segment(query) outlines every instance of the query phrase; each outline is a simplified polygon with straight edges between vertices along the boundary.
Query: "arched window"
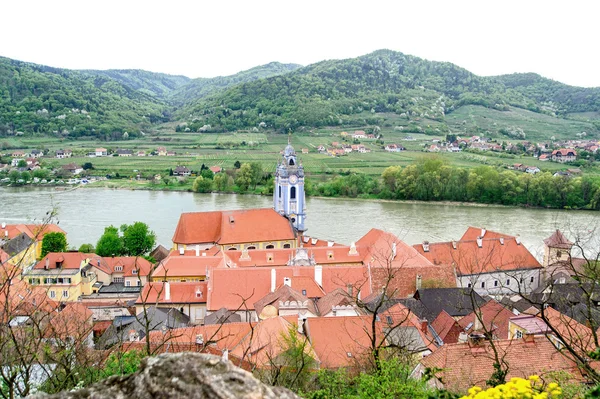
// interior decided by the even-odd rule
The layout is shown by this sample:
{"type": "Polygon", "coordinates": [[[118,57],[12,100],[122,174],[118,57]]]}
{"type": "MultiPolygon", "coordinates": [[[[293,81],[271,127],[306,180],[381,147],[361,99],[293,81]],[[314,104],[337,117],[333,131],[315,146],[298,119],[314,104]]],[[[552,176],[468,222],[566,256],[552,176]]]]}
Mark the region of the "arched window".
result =
{"type": "Polygon", "coordinates": [[[283,245],[283,248],[291,248],[291,245],[288,243],[287,243],[283,245]]]}
{"type": "Polygon", "coordinates": [[[278,189],[279,189],[279,198],[283,197],[282,196],[282,189],[280,185],[278,189]]]}
{"type": "Polygon", "coordinates": [[[245,249],[250,250],[254,250],[257,248],[254,246],[249,246],[245,249]]]}
{"type": "Polygon", "coordinates": [[[295,165],[294,160],[293,158],[290,158],[289,162],[289,166],[293,166],[295,165]]]}
{"type": "Polygon", "coordinates": [[[291,188],[290,194],[290,198],[292,199],[296,199],[296,188],[297,187],[293,186],[291,188]]]}
{"type": "Polygon", "coordinates": [[[270,244],[266,246],[265,249],[274,249],[274,245],[272,244],[270,244]]]}
{"type": "Polygon", "coordinates": [[[237,250],[237,248],[235,247],[230,247],[228,250],[230,251],[237,250]]]}

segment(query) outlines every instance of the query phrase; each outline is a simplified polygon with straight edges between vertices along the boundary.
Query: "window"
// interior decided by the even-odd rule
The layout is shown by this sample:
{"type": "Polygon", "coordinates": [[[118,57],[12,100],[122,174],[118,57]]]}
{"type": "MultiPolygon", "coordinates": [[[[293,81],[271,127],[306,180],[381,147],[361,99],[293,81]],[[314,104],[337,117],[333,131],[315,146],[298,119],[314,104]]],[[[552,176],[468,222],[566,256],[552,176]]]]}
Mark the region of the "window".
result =
{"type": "Polygon", "coordinates": [[[128,288],[129,287],[131,286],[131,283],[129,280],[125,282],[125,284],[128,288]]]}
{"type": "Polygon", "coordinates": [[[122,277],[114,277],[113,280],[114,283],[122,283],[124,282],[124,278],[122,277]]]}
{"type": "Polygon", "coordinates": [[[279,194],[279,198],[283,197],[282,196],[282,189],[280,185],[278,189],[279,194]]]}
{"type": "Polygon", "coordinates": [[[120,266],[115,266],[115,271],[119,271],[117,272],[123,271],[123,266],[122,266],[118,265],[120,266]]]}
{"type": "Polygon", "coordinates": [[[132,272],[133,275],[137,275],[138,274],[138,270],[137,269],[133,269],[132,272]]]}
{"type": "Polygon", "coordinates": [[[508,279],[507,278],[506,283],[507,286],[510,285],[510,279],[508,279]]]}
{"type": "Polygon", "coordinates": [[[69,291],[67,290],[63,290],[62,293],[63,298],[68,298],[69,296],[69,291]]]}
{"type": "Polygon", "coordinates": [[[290,198],[292,199],[296,199],[296,187],[294,186],[292,186],[290,190],[290,198]]]}
{"type": "Polygon", "coordinates": [[[250,250],[255,250],[256,248],[256,246],[255,246],[251,245],[253,246],[249,246],[245,249],[250,250]]]}
{"type": "Polygon", "coordinates": [[[470,288],[472,287],[472,284],[470,283],[468,283],[467,287],[470,288]]]}
{"type": "Polygon", "coordinates": [[[530,282],[533,283],[534,281],[534,277],[533,276],[530,278],[530,282]]]}
{"type": "Polygon", "coordinates": [[[498,282],[496,279],[494,282],[494,287],[497,287],[498,286],[498,282]]]}
{"type": "Polygon", "coordinates": [[[393,324],[393,320],[391,316],[387,315],[389,316],[386,316],[386,320],[388,325],[392,325],[393,324]]]}
{"type": "Polygon", "coordinates": [[[141,286],[141,281],[137,280],[137,284],[135,285],[140,286],[141,286]]]}
{"type": "Polygon", "coordinates": [[[295,164],[294,160],[292,157],[289,161],[289,166],[294,166],[295,164]]]}
{"type": "Polygon", "coordinates": [[[283,248],[287,248],[285,249],[290,248],[291,248],[291,245],[288,243],[287,243],[283,245],[283,248]]]}
{"type": "Polygon", "coordinates": [[[49,293],[50,298],[55,298],[56,296],[56,295],[54,290],[50,290],[49,293]]]}
{"type": "Polygon", "coordinates": [[[304,288],[302,291],[302,295],[306,296],[307,294],[307,292],[304,288]]]}
{"type": "Polygon", "coordinates": [[[228,248],[229,251],[237,250],[237,248],[233,247],[228,248]]]}
{"type": "Polygon", "coordinates": [[[266,246],[265,249],[274,249],[274,245],[272,244],[270,244],[266,246]]]}
{"type": "Polygon", "coordinates": [[[201,290],[197,290],[199,291],[196,291],[196,298],[202,298],[203,296],[203,294],[201,290]]]}
{"type": "Polygon", "coordinates": [[[481,282],[481,288],[485,288],[485,282],[481,282]]]}
{"type": "Polygon", "coordinates": [[[522,339],[523,335],[522,331],[518,330],[516,332],[516,338],[520,339],[521,337],[522,339]]]}

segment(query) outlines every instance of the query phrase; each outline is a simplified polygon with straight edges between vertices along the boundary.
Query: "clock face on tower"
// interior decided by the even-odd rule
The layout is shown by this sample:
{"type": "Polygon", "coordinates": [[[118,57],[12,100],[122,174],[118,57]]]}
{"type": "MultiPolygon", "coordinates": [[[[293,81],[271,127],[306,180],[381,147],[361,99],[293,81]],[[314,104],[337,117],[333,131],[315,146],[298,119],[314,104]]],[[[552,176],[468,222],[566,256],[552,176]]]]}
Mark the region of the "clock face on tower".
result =
{"type": "Polygon", "coordinates": [[[296,175],[292,175],[289,177],[289,181],[292,185],[293,184],[297,183],[298,179],[296,175]]]}

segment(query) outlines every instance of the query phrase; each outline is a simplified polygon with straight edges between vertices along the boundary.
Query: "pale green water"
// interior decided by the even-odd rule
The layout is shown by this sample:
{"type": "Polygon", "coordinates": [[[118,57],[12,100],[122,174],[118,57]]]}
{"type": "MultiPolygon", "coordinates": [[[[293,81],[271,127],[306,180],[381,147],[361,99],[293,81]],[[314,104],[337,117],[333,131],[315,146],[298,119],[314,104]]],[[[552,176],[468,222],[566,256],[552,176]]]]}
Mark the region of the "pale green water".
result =
{"type": "MultiPolygon", "coordinates": [[[[445,241],[460,238],[468,226],[476,226],[515,235],[519,234],[524,242],[539,259],[543,239],[547,237],[558,227],[567,233],[571,226],[590,229],[600,223],[600,213],[588,211],[568,211],[497,207],[484,207],[420,203],[383,202],[308,198],[307,234],[348,244],[358,239],[372,228],[384,229],[395,234],[409,244],[415,244],[424,241],[445,241]]],[[[52,189],[2,188],[0,192],[0,222],[19,223],[40,220],[53,205],[58,208],[60,225],[68,234],[69,245],[77,247],[86,242],[95,244],[106,226],[141,221],[146,222],[157,234],[158,242],[166,246],[171,246],[171,238],[181,212],[271,207],[271,197],[219,194],[198,194],[183,192],[164,192],[97,189],[79,189],[67,192],[56,191],[52,189]]]]}

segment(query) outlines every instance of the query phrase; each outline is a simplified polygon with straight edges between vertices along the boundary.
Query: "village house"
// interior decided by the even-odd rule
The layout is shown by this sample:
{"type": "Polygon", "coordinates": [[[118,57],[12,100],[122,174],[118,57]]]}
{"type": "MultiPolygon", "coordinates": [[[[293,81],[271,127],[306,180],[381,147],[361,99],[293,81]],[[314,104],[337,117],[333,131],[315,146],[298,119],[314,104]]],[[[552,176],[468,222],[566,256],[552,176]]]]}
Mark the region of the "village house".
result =
{"type": "Polygon", "coordinates": [[[562,149],[554,150],[551,155],[551,157],[552,161],[557,162],[563,163],[567,162],[571,162],[576,160],[577,154],[575,150],[571,149],[566,149],[562,149]]]}
{"type": "Polygon", "coordinates": [[[169,156],[175,156],[176,154],[176,152],[174,151],[167,151],[166,155],[169,156]]]}
{"type": "Polygon", "coordinates": [[[181,248],[178,250],[174,250],[166,257],[160,261],[152,273],[152,281],[187,282],[204,281],[210,270],[219,267],[225,267],[225,259],[218,246],[214,246],[206,250],[200,250],[200,245],[196,245],[196,250],[185,250],[181,248]]]}
{"type": "Polygon", "coordinates": [[[530,292],[539,286],[542,266],[522,243],[518,237],[498,233],[470,227],[459,241],[436,243],[424,242],[413,247],[434,264],[447,266],[456,273],[456,284],[460,287],[474,288],[479,293],[491,295],[499,295],[517,292],[530,292]]]}
{"type": "Polygon", "coordinates": [[[60,159],[69,158],[72,156],[72,151],[67,149],[68,150],[66,150],[61,149],[56,151],[56,158],[60,159]]]}
{"type": "Polygon", "coordinates": [[[157,151],[158,156],[165,156],[167,155],[167,151],[166,148],[161,146],[162,147],[158,147],[156,151],[157,151]]]}
{"type": "Polygon", "coordinates": [[[12,265],[18,267],[22,270],[28,270],[36,261],[36,257],[35,244],[34,240],[25,233],[21,233],[12,238],[0,238],[0,264],[5,265],[3,264],[12,265]]]}
{"type": "Polygon", "coordinates": [[[222,172],[222,168],[219,166],[212,166],[208,169],[210,170],[215,174],[222,172]]]}
{"type": "Polygon", "coordinates": [[[83,170],[84,169],[80,166],[74,163],[68,163],[70,164],[63,165],[62,168],[65,171],[70,173],[74,175],[80,174],[83,170]]]}
{"type": "Polygon", "coordinates": [[[140,150],[135,154],[139,157],[143,157],[146,156],[146,152],[142,150],[140,150]]]}
{"type": "Polygon", "coordinates": [[[187,316],[192,324],[203,324],[204,318],[206,314],[207,282],[179,282],[175,283],[165,282],[150,282],[144,286],[135,304],[136,308],[136,315],[143,311],[143,306],[154,306],[159,309],[176,309],[187,316]]]}
{"type": "Polygon", "coordinates": [[[34,241],[35,257],[38,260],[41,256],[41,246],[43,238],[47,233],[52,232],[62,233],[66,235],[66,232],[56,225],[52,223],[40,224],[9,224],[2,222],[0,226],[0,240],[10,240],[17,237],[22,233],[25,233],[28,237],[34,241]]]}
{"type": "Polygon", "coordinates": [[[106,148],[99,147],[101,148],[96,148],[94,152],[96,157],[103,157],[108,155],[108,152],[106,148]]]}
{"type": "Polygon", "coordinates": [[[395,144],[388,144],[385,146],[385,150],[389,152],[400,152],[405,150],[405,147],[401,145],[395,144]]]}
{"type": "Polygon", "coordinates": [[[128,149],[117,149],[116,154],[120,157],[130,157],[133,155],[133,151],[128,149]]]}
{"type": "Polygon", "coordinates": [[[44,154],[42,150],[39,150],[35,149],[31,151],[29,155],[32,158],[41,158],[44,154]]]}
{"type": "Polygon", "coordinates": [[[18,150],[20,151],[13,151],[11,155],[14,158],[21,158],[25,157],[25,153],[26,152],[18,150]]]}
{"type": "Polygon", "coordinates": [[[538,167],[532,166],[527,166],[525,167],[525,171],[526,173],[535,174],[540,173],[540,169],[538,167]]]}
{"type": "Polygon", "coordinates": [[[366,134],[365,132],[361,130],[358,130],[354,132],[352,137],[354,138],[352,139],[362,139],[366,138],[366,134]]]}
{"type": "Polygon", "coordinates": [[[185,166],[177,166],[173,171],[173,175],[176,176],[190,176],[191,172],[191,170],[185,166]]]}

